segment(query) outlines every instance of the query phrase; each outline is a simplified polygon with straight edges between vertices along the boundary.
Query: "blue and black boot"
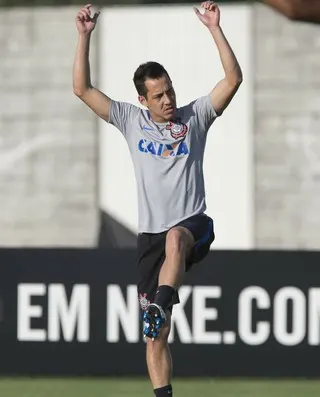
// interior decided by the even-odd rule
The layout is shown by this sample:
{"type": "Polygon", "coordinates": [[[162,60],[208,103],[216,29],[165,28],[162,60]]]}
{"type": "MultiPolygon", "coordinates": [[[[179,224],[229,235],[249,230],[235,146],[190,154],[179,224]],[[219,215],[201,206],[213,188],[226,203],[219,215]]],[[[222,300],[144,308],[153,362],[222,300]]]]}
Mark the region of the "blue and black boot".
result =
{"type": "Polygon", "coordinates": [[[165,323],[166,321],[166,317],[165,313],[162,308],[158,305],[154,303],[151,303],[145,311],[144,314],[143,318],[144,322],[144,326],[143,333],[145,337],[149,337],[153,340],[158,337],[161,329],[165,323]]]}

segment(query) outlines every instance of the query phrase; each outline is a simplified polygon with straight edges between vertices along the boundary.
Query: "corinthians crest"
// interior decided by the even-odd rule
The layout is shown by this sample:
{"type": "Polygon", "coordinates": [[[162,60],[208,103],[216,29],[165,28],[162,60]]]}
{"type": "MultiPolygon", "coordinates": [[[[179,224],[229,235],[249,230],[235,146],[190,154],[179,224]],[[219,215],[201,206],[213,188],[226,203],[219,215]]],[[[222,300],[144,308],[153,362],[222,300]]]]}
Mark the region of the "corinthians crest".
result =
{"type": "Polygon", "coordinates": [[[146,293],[142,294],[140,292],[139,296],[139,300],[140,306],[142,310],[146,310],[150,304],[150,302],[151,301],[147,300],[147,295],[146,293]]]}
{"type": "Polygon", "coordinates": [[[183,123],[182,123],[180,119],[178,119],[173,122],[169,122],[169,123],[166,127],[167,130],[170,130],[171,134],[171,136],[175,139],[183,138],[187,133],[188,129],[187,125],[183,123]]]}

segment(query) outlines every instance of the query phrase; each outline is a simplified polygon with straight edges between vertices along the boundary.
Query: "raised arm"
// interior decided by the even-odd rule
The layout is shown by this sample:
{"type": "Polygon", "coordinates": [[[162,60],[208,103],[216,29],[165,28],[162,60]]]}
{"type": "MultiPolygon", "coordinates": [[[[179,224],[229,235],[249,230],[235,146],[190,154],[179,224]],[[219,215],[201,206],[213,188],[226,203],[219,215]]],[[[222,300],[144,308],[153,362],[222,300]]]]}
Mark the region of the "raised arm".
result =
{"type": "Polygon", "coordinates": [[[208,29],[215,42],[218,50],[225,74],[225,77],[211,90],[211,96],[212,104],[217,114],[221,115],[228,105],[236,93],[242,82],[242,72],[238,62],[220,26],[220,11],[217,5],[211,1],[207,1],[200,4],[205,10],[204,14],[201,14],[199,10],[195,8],[195,12],[201,21],[208,29]]]}
{"type": "Polygon", "coordinates": [[[77,96],[100,117],[108,122],[111,99],[97,89],[93,87],[91,83],[90,72],[89,54],[91,34],[96,25],[99,13],[95,13],[92,17],[91,6],[93,5],[89,4],[80,10],[76,17],[76,26],[79,32],[78,41],[74,63],[73,74],[73,93],[77,96]]]}

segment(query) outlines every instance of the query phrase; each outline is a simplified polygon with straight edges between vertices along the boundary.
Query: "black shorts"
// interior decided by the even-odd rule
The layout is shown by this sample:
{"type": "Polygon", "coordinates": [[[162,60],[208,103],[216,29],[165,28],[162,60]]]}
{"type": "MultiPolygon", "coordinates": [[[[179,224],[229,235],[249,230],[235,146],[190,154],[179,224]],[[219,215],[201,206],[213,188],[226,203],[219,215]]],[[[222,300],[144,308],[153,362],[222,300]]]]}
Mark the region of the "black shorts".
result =
{"type": "MultiPolygon", "coordinates": [[[[159,273],[165,258],[165,247],[167,231],[158,234],[146,233],[142,233],[138,235],[137,257],[138,277],[137,287],[138,289],[138,297],[141,310],[145,310],[154,299],[158,285],[159,273]]],[[[195,244],[187,260],[186,267],[186,271],[189,271],[193,264],[202,260],[208,253],[211,245],[215,238],[214,231],[213,220],[205,214],[199,214],[185,220],[174,226],[183,226],[191,232],[195,240],[195,244]]],[[[177,291],[171,304],[176,304],[180,302],[178,293],[177,291]]]]}

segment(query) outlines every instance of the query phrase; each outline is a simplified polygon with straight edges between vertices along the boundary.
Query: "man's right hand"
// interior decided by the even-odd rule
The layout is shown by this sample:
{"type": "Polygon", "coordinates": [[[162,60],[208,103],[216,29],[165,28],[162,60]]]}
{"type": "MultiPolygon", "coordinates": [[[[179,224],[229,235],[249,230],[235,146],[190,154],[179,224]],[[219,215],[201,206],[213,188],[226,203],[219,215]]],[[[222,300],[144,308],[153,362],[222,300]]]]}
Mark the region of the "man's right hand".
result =
{"type": "Polygon", "coordinates": [[[79,34],[84,34],[86,35],[91,33],[94,29],[96,25],[98,17],[100,13],[101,12],[95,12],[93,16],[92,15],[92,10],[91,12],[92,5],[88,3],[85,7],[81,8],[76,17],[76,26],[78,30],[79,34]]]}

